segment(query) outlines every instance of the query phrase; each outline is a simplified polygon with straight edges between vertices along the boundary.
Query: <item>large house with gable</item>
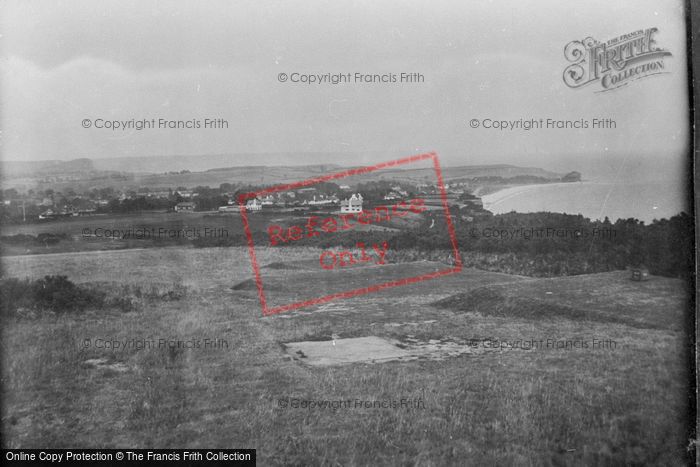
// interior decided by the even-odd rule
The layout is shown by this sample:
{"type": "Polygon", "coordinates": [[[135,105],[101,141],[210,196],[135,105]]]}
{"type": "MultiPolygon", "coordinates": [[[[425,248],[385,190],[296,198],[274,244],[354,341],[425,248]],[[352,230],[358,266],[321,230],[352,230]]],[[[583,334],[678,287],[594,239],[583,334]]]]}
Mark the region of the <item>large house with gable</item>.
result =
{"type": "Polygon", "coordinates": [[[340,203],[341,209],[341,213],[359,213],[363,211],[363,199],[362,194],[358,193],[353,195],[348,199],[342,200],[340,203]]]}

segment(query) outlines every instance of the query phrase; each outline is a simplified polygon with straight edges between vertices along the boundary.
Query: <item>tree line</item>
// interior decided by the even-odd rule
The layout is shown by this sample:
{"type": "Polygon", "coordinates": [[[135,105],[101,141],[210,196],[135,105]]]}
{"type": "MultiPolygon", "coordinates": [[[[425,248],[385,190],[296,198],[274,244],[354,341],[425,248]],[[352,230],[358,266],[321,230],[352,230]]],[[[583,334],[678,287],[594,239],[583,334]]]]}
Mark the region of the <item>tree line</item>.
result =
{"type": "MultiPolygon", "coordinates": [[[[490,216],[481,216],[467,222],[460,214],[459,208],[453,208],[452,217],[456,240],[465,265],[491,270],[538,277],[547,277],[595,273],[635,267],[647,268],[651,274],[672,277],[690,277],[694,267],[694,225],[692,217],[684,213],[647,224],[636,219],[626,219],[594,221],[579,215],[552,213],[512,213],[490,216]],[[505,236],[487,235],[495,231],[511,233],[505,236]]],[[[395,232],[373,231],[351,231],[317,237],[305,237],[294,245],[326,248],[341,247],[352,248],[359,242],[388,242],[392,258],[420,259],[430,252],[442,251],[442,257],[448,260],[452,246],[443,215],[436,211],[425,217],[419,227],[395,232]]],[[[196,239],[195,247],[247,245],[244,235],[236,235],[221,239],[196,239]]],[[[252,234],[256,245],[268,245],[267,233],[257,230],[252,234]]]]}

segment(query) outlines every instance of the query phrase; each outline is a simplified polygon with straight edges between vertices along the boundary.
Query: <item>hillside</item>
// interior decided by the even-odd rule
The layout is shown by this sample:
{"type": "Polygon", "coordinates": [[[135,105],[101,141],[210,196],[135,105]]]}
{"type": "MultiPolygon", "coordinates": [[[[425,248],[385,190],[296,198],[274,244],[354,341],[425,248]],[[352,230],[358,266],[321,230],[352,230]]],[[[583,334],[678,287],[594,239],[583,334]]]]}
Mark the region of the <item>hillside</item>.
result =
{"type": "MultiPolygon", "coordinates": [[[[151,187],[181,185],[186,186],[208,185],[213,187],[223,183],[246,183],[262,185],[293,182],[334,173],[349,168],[328,164],[322,165],[286,166],[252,166],[211,169],[205,172],[198,172],[179,174],[167,174],[137,175],[134,180],[141,185],[151,187]]],[[[520,176],[540,177],[550,180],[558,180],[564,175],[536,168],[507,165],[490,165],[488,166],[469,166],[443,167],[443,177],[445,182],[482,177],[493,177],[510,178],[520,176]]],[[[405,169],[382,170],[352,177],[354,182],[364,182],[373,180],[386,179],[416,183],[435,180],[435,173],[433,168],[405,169]]]]}
{"type": "Polygon", "coordinates": [[[251,153],[233,153],[231,154],[195,155],[155,156],[140,158],[130,157],[103,159],[94,159],[95,167],[100,170],[125,170],[128,166],[128,171],[137,174],[155,174],[167,171],[177,171],[204,172],[229,168],[240,168],[249,166],[251,162],[258,163],[264,163],[269,166],[315,166],[319,161],[338,160],[338,155],[327,153],[261,153],[257,154],[251,153]]]}
{"type": "MultiPolygon", "coordinates": [[[[204,186],[217,187],[223,183],[241,183],[263,185],[292,182],[334,173],[351,167],[332,164],[309,163],[302,165],[290,165],[289,162],[333,160],[332,154],[304,154],[297,157],[293,154],[177,156],[160,156],[144,158],[80,159],[68,161],[51,160],[26,162],[8,161],[2,163],[3,188],[32,185],[32,179],[43,184],[42,189],[51,188],[60,190],[64,188],[84,189],[99,186],[117,186],[128,189],[143,187],[204,186]],[[236,165],[242,162],[263,162],[270,165],[236,165]],[[118,183],[113,179],[118,176],[118,183]]],[[[445,182],[482,178],[485,183],[492,183],[487,178],[511,179],[515,177],[533,177],[555,181],[564,175],[539,168],[499,164],[492,165],[456,166],[442,167],[445,182]]],[[[433,168],[413,168],[406,166],[373,172],[353,178],[355,182],[386,179],[416,183],[436,180],[433,168]]],[[[521,180],[514,184],[534,183],[521,180]]]]}
{"type": "Polygon", "coordinates": [[[134,182],[140,186],[157,187],[188,186],[204,186],[217,187],[223,183],[246,183],[262,185],[293,182],[313,177],[321,176],[342,170],[339,166],[328,164],[323,165],[285,166],[248,166],[211,169],[203,172],[167,173],[140,175],[134,175],[134,182]]]}
{"type": "MultiPolygon", "coordinates": [[[[301,170],[319,165],[331,168],[341,168],[341,164],[318,164],[319,161],[334,160],[338,161],[357,160],[357,156],[347,154],[325,153],[267,153],[257,154],[238,153],[234,154],[156,156],[144,157],[124,157],[101,159],[84,158],[67,161],[56,160],[34,161],[6,161],[2,163],[4,177],[13,177],[36,175],[53,175],[95,171],[112,171],[136,174],[161,174],[165,172],[178,172],[182,171],[215,173],[243,169],[268,169],[272,167],[281,167],[301,170]],[[252,161],[257,162],[265,161],[265,166],[250,167],[252,161]]],[[[515,166],[504,164],[442,167],[450,178],[495,176],[510,177],[521,175],[529,175],[551,178],[559,175],[539,168],[515,166]]],[[[412,178],[424,176],[426,169],[406,170],[401,168],[384,172],[408,175],[412,178]]],[[[386,156],[376,155],[377,162],[388,158],[386,156]]]]}
{"type": "Polygon", "coordinates": [[[1,165],[3,178],[9,178],[39,176],[55,176],[72,174],[89,173],[100,169],[96,168],[94,161],[90,159],[83,158],[66,161],[55,160],[35,161],[3,161],[1,165]]]}
{"type": "Polygon", "coordinates": [[[438,308],[448,309],[456,313],[478,313],[484,316],[515,318],[531,321],[553,321],[564,319],[579,322],[597,322],[612,325],[622,325],[643,329],[669,329],[682,332],[686,319],[687,302],[683,298],[687,296],[681,280],[655,276],[645,282],[631,281],[628,271],[615,272],[532,280],[504,285],[490,285],[455,294],[434,303],[438,308]]]}
{"type": "MultiPolygon", "coordinates": [[[[2,431],[8,443],[35,446],[48,439],[56,445],[70,445],[77,439],[99,447],[112,442],[137,446],[175,446],[185,442],[194,447],[231,444],[258,446],[261,464],[320,465],[336,458],[341,465],[411,465],[449,453],[448,465],[518,465],[531,463],[538,465],[685,465],[689,346],[681,331],[686,292],[681,281],[654,277],[644,283],[632,283],[624,273],[608,273],[551,280],[527,278],[466,268],[460,273],[262,318],[246,247],[200,249],[171,248],[4,258],[10,277],[40,279],[49,274],[64,274],[82,290],[96,290],[135,310],[107,309],[6,320],[1,334],[7,348],[18,348],[35,341],[26,351],[2,353],[2,376],[8,385],[2,431]],[[424,408],[293,408],[288,401],[358,400],[362,401],[411,400],[420,397],[424,408]],[[117,351],[90,344],[98,339],[143,342],[163,337],[184,342],[217,341],[227,345],[214,348],[187,348],[179,352],[133,345],[117,351]],[[524,311],[514,307],[502,316],[498,298],[465,296],[457,308],[436,307],[434,303],[460,292],[497,289],[530,308],[524,311]],[[375,447],[390,445],[391,455],[377,461],[375,447]],[[596,309],[596,316],[570,315],[570,310],[596,309]],[[551,300],[550,313],[533,314],[545,300],[551,300]],[[314,362],[320,350],[329,361],[323,367],[314,362]],[[347,445],[364,447],[347,455],[347,445]],[[302,432],[310,434],[309,441],[300,442],[302,432]],[[385,359],[387,351],[399,358],[385,359]]],[[[365,286],[445,266],[428,261],[327,273],[305,269],[319,250],[259,248],[255,254],[263,267],[265,290],[276,304],[317,296],[347,286],[365,286]]]]}

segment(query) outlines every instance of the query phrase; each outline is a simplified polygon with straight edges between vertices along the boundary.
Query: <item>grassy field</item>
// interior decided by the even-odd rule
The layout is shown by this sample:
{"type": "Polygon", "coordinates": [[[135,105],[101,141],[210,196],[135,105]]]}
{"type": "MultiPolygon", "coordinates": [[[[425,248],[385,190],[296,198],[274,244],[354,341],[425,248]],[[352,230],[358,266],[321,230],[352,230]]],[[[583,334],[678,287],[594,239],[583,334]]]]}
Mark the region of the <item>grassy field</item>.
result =
{"type": "MultiPolygon", "coordinates": [[[[688,345],[684,331],[688,293],[681,281],[655,277],[644,283],[631,282],[624,272],[553,279],[537,279],[466,269],[459,274],[263,318],[255,289],[250,286],[251,270],[246,248],[172,249],[167,248],[4,257],[2,262],[5,276],[38,278],[48,274],[65,274],[75,282],[122,294],[155,297],[139,299],[136,311],[89,310],[82,314],[6,320],[2,325],[3,447],[255,447],[262,465],[608,465],[631,464],[682,465],[686,462],[687,359],[688,345]],[[506,341],[615,341],[615,347],[509,349],[442,359],[320,367],[311,367],[285,353],[284,343],[313,340],[330,342],[334,333],[340,338],[374,336],[397,340],[506,341]],[[422,397],[425,408],[293,408],[288,400],[397,400],[422,397]],[[96,349],[98,341],[224,340],[228,347],[96,349]],[[154,295],[136,293],[143,288],[158,289],[154,295]],[[177,290],[176,299],[157,299],[177,290]]],[[[320,251],[306,247],[280,250],[259,247],[257,254],[267,285],[279,302],[350,285],[367,284],[446,266],[428,261],[323,274],[312,266],[320,251]]]]}
{"type": "MultiPolygon", "coordinates": [[[[243,230],[241,216],[236,212],[223,214],[216,212],[188,212],[182,213],[161,211],[155,212],[145,211],[138,213],[99,215],[83,217],[71,217],[58,220],[22,225],[6,225],[2,227],[3,240],[1,245],[4,255],[39,254],[159,247],[171,245],[188,246],[192,240],[205,237],[216,238],[224,238],[240,235],[243,230]],[[10,242],[9,237],[17,235],[46,235],[61,236],[61,240],[54,244],[43,244],[39,242],[10,242]]],[[[265,214],[261,216],[250,216],[252,227],[258,229],[264,228],[273,216],[265,214]]]]}
{"type": "MultiPolygon", "coordinates": [[[[58,220],[27,224],[3,225],[0,231],[0,249],[5,256],[93,251],[103,251],[171,246],[190,247],[194,240],[212,241],[221,240],[231,240],[233,245],[246,245],[242,219],[238,212],[219,213],[215,212],[151,212],[145,211],[140,213],[98,215],[83,217],[71,217],[58,220]],[[59,242],[51,243],[23,239],[13,241],[12,237],[19,235],[48,235],[60,238],[59,242]]],[[[306,225],[309,215],[271,210],[251,214],[247,216],[252,234],[261,234],[267,241],[267,228],[272,225],[287,227],[294,225],[306,225]]],[[[422,216],[413,215],[402,218],[396,217],[387,222],[363,225],[353,221],[353,231],[365,231],[372,230],[392,232],[417,226],[424,220],[422,216]]],[[[329,212],[322,211],[314,214],[323,218],[331,216],[329,212]]]]}

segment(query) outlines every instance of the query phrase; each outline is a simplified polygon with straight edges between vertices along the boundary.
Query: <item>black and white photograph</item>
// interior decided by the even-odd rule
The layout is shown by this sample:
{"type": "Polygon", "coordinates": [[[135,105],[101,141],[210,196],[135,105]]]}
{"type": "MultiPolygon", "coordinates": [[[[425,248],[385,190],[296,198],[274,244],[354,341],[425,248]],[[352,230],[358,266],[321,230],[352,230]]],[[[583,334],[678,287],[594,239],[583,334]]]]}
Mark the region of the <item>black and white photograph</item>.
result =
{"type": "Polygon", "coordinates": [[[514,466],[691,465],[697,464],[695,135],[694,78],[700,71],[700,7],[687,0],[433,0],[212,0],[6,0],[0,3],[0,445],[6,465],[514,466]]]}

